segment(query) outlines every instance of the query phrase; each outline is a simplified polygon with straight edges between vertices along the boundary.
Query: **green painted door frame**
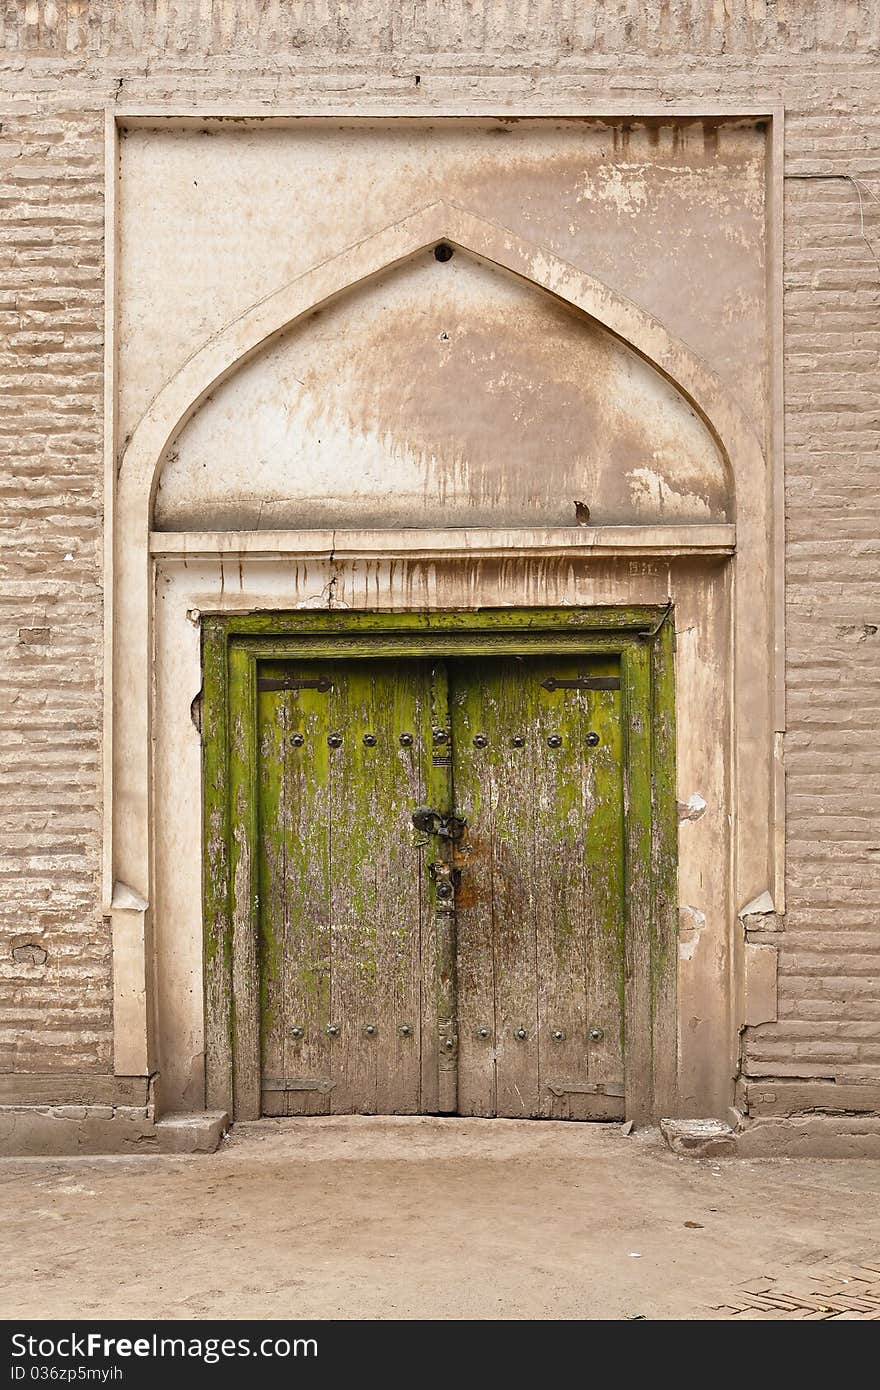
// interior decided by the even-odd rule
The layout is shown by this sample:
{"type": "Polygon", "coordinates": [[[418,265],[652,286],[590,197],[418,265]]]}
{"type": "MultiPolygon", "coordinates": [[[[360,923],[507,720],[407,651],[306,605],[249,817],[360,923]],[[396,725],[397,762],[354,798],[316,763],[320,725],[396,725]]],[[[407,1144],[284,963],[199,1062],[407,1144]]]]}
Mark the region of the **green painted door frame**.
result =
{"type": "Polygon", "coordinates": [[[625,822],[625,972],[624,1061],[627,1117],[641,1123],[674,1111],[677,1069],[677,823],[675,793],[674,630],[671,607],[507,609],[426,613],[304,612],[207,617],[203,620],[204,914],[207,1105],[245,1120],[260,1114],[260,982],[257,819],[258,775],[256,700],[258,662],[268,660],[350,660],[384,658],[608,654],[620,657],[623,718],[625,822]]]}

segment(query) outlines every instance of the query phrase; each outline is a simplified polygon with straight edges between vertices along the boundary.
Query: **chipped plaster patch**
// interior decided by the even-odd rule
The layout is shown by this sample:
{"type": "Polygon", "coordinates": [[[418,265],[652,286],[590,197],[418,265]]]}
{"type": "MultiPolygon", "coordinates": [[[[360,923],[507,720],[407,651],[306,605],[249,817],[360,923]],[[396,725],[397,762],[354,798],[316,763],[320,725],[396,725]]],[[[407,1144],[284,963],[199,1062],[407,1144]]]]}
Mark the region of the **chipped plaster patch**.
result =
{"type": "Polygon", "coordinates": [[[774,900],[769,891],[765,891],[742,908],[738,914],[747,940],[750,932],[759,932],[764,933],[782,930],[783,923],[781,917],[776,911],[774,900]]]}
{"type": "Polygon", "coordinates": [[[742,919],[748,916],[770,914],[775,912],[775,906],[774,901],[769,891],[765,891],[752,900],[741,909],[738,915],[742,919]]]}
{"type": "Polygon", "coordinates": [[[680,912],[680,927],[679,956],[681,960],[688,961],[692,959],[698,946],[702,932],[706,925],[706,914],[690,905],[682,905],[680,912]]]}
{"type": "Polygon", "coordinates": [[[612,206],[621,214],[633,213],[647,206],[648,200],[648,189],[646,179],[643,175],[625,174],[621,168],[617,165],[596,169],[596,182],[586,185],[579,190],[577,196],[577,202],[589,201],[595,198],[612,206]]]}
{"type": "Polygon", "coordinates": [[[677,809],[679,822],[699,820],[705,813],[708,803],[699,793],[693,793],[686,802],[677,802],[677,809]]]}
{"type": "Polygon", "coordinates": [[[48,954],[45,948],[32,941],[27,941],[13,946],[12,951],[12,959],[19,964],[39,966],[45,964],[48,954]]]}

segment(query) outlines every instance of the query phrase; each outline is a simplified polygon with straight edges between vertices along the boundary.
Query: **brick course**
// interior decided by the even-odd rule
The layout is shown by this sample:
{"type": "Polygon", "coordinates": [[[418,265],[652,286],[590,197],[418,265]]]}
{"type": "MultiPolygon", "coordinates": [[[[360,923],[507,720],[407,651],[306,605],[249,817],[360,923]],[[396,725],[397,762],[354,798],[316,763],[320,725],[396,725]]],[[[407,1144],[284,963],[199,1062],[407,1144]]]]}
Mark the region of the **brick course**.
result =
{"type": "Polygon", "coordinates": [[[0,242],[2,337],[0,344],[0,388],[4,403],[0,425],[0,642],[3,654],[0,678],[0,802],[2,810],[0,925],[0,1071],[104,1070],[110,1066],[109,944],[98,909],[101,605],[100,577],[103,350],[103,121],[100,110],[71,110],[65,105],[3,116],[1,138],[0,242]],[[48,953],[44,965],[13,958],[12,949],[34,940],[48,953]]]}
{"type": "Polygon", "coordinates": [[[99,905],[103,235],[103,109],[107,103],[280,103],[313,111],[331,105],[434,106],[456,101],[594,103],[783,101],[787,111],[784,269],[787,577],[787,918],[780,939],[779,1022],[750,1031],[746,1061],[750,1073],[863,1080],[880,1078],[880,537],[880,114],[880,3],[876,0],[610,0],[585,6],[572,0],[376,0],[350,5],[321,0],[5,0],[0,5],[0,334],[2,512],[0,516],[0,737],[0,875],[0,1070],[99,1072],[111,1067],[109,942],[99,905]],[[45,964],[13,959],[11,947],[33,940],[49,952],[45,964]]]}

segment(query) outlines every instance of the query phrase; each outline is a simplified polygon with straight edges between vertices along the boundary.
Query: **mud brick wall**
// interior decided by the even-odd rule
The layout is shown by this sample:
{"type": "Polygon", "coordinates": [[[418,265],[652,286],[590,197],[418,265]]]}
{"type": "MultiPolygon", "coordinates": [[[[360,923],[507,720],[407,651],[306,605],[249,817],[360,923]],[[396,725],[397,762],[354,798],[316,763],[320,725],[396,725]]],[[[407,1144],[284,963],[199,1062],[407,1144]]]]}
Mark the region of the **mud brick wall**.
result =
{"type": "Polygon", "coordinates": [[[99,1073],[111,1070],[109,942],[99,903],[101,652],[103,110],[109,104],[279,103],[303,109],[424,107],[479,100],[501,110],[512,101],[748,103],[780,99],[786,107],[785,294],[788,766],[788,912],[781,940],[779,1022],[752,1031],[746,1066],[754,1074],[880,1080],[880,297],[880,119],[880,2],[874,0],[605,0],[586,5],[572,0],[364,0],[359,4],[299,0],[0,0],[0,358],[2,482],[0,577],[0,780],[0,1073],[99,1073]]]}

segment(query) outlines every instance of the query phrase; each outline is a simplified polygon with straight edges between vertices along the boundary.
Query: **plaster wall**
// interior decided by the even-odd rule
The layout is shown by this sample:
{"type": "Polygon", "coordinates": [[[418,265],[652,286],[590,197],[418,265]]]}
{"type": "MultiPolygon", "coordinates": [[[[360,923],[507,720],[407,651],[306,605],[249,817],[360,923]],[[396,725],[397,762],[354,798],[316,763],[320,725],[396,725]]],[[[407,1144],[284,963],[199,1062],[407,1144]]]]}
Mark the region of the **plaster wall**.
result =
{"type": "Polygon", "coordinates": [[[401,218],[441,199],[500,226],[633,299],[691,345],[733,388],[760,431],[766,422],[766,127],[754,121],[449,120],[348,121],[300,119],[269,129],[228,122],[181,130],[129,123],[120,144],[119,252],[119,418],[122,437],[129,433],[151,399],[192,351],[262,296],[401,218]]]}

